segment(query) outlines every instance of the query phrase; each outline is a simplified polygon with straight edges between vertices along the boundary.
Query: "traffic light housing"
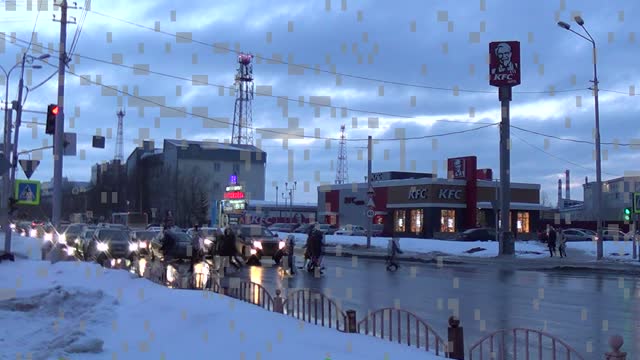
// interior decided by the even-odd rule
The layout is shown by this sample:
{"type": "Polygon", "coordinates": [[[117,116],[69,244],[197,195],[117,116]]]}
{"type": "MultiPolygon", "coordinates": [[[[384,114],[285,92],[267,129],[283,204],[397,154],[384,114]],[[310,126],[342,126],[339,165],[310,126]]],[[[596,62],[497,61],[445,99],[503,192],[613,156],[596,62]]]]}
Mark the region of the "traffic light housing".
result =
{"type": "Polygon", "coordinates": [[[46,134],[51,135],[55,134],[55,129],[56,119],[59,112],[59,108],[58,105],[53,104],[49,104],[51,105],[48,105],[47,113],[46,130],[45,129],[46,134]]]}
{"type": "Polygon", "coordinates": [[[627,207],[627,208],[624,209],[623,218],[625,222],[631,221],[631,219],[632,209],[627,207]]]}

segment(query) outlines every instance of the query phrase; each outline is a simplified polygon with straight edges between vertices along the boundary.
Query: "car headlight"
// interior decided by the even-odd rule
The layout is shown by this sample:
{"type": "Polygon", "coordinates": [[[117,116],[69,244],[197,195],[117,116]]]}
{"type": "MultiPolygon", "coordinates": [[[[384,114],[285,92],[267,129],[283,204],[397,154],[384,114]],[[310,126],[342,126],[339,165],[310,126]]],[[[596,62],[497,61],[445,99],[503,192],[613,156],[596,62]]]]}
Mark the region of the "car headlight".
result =
{"type": "Polygon", "coordinates": [[[98,242],[97,245],[97,250],[103,252],[108,251],[108,244],[100,242],[98,242]]]}
{"type": "Polygon", "coordinates": [[[15,230],[16,229],[16,225],[14,224],[10,224],[10,228],[15,230]]]}
{"type": "Polygon", "coordinates": [[[139,243],[139,248],[143,249],[147,248],[147,242],[143,241],[142,241],[140,242],[139,243]]]}
{"type": "Polygon", "coordinates": [[[64,234],[60,234],[59,237],[59,242],[66,242],[66,235],[64,234]]]}
{"type": "Polygon", "coordinates": [[[49,233],[45,233],[43,239],[44,237],[44,241],[52,242],[53,240],[53,234],[49,233]]]}
{"type": "Polygon", "coordinates": [[[286,245],[285,241],[279,241],[279,249],[283,249],[286,245]]]}
{"type": "Polygon", "coordinates": [[[253,247],[257,249],[262,249],[262,243],[259,241],[254,241],[253,243],[253,247]]]}
{"type": "Polygon", "coordinates": [[[213,241],[209,239],[205,239],[204,241],[204,245],[207,246],[211,246],[213,243],[213,241]]]}
{"type": "Polygon", "coordinates": [[[255,255],[257,254],[257,250],[255,249],[251,249],[250,252],[251,255],[255,255]]]}
{"type": "Polygon", "coordinates": [[[35,229],[31,229],[29,232],[29,236],[32,237],[37,237],[37,230],[35,229]]]}
{"type": "Polygon", "coordinates": [[[129,246],[129,251],[133,252],[138,250],[138,244],[136,243],[130,243],[129,246]]]}
{"type": "Polygon", "coordinates": [[[70,256],[74,256],[75,254],[76,249],[73,247],[71,247],[67,246],[66,249],[67,254],[70,256]]]}

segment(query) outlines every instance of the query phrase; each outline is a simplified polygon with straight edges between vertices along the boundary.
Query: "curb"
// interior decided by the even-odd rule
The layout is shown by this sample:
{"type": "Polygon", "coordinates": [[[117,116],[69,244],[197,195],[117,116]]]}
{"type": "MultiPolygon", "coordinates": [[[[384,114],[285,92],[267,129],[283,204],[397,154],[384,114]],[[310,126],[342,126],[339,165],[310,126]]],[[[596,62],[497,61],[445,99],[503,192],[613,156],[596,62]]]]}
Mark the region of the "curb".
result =
{"type": "MultiPolygon", "coordinates": [[[[533,259],[522,259],[525,263],[519,263],[508,260],[501,260],[493,257],[485,258],[463,258],[451,256],[442,256],[441,261],[437,258],[422,258],[410,256],[404,257],[400,256],[396,259],[401,262],[432,264],[465,265],[479,265],[484,266],[497,264],[512,265],[515,269],[525,271],[587,271],[609,273],[621,273],[640,274],[640,266],[620,264],[603,264],[603,266],[596,264],[545,264],[535,263],[533,259]]],[[[368,259],[382,260],[386,259],[386,255],[366,254],[358,254],[343,250],[341,255],[337,255],[335,251],[326,251],[325,255],[333,257],[350,257],[354,256],[359,258],[368,259]]]]}

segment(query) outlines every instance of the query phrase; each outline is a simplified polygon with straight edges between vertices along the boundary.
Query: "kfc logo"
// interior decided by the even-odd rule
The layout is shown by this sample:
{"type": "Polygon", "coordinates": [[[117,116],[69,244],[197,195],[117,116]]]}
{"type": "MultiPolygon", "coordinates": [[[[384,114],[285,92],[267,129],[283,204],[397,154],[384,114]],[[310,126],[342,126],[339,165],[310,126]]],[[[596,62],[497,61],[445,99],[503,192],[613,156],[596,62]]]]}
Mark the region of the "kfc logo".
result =
{"type": "Polygon", "coordinates": [[[490,43],[490,85],[495,86],[515,86],[520,84],[520,43],[515,41],[509,42],[494,42],[490,43]]]}
{"type": "Polygon", "coordinates": [[[409,193],[409,200],[411,200],[426,199],[428,193],[426,188],[424,188],[418,189],[418,188],[414,186],[410,188],[409,193]]]}
{"type": "Polygon", "coordinates": [[[464,159],[455,159],[454,162],[454,169],[453,174],[454,178],[465,178],[465,163],[464,159]]]}

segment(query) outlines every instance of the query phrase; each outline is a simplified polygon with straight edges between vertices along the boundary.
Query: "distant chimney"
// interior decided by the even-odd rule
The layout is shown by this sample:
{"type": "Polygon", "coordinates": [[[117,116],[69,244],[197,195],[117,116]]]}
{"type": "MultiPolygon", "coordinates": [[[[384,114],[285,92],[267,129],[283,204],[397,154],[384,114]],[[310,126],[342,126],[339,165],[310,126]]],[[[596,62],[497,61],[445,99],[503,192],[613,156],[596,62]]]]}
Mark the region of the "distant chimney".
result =
{"type": "Polygon", "coordinates": [[[585,176],[585,185],[589,184],[588,183],[588,178],[589,177],[585,176]]]}
{"type": "Polygon", "coordinates": [[[567,200],[570,200],[570,170],[567,169],[565,172],[565,188],[566,194],[565,196],[567,200]]]}
{"type": "Polygon", "coordinates": [[[557,206],[558,208],[562,208],[562,180],[560,179],[558,179],[558,193],[557,198],[558,196],[557,206]]]}

